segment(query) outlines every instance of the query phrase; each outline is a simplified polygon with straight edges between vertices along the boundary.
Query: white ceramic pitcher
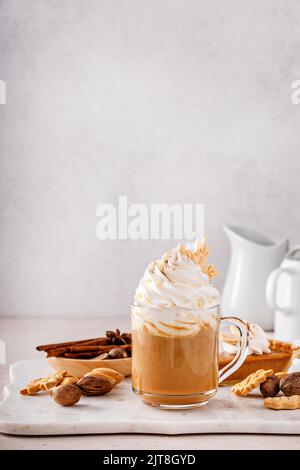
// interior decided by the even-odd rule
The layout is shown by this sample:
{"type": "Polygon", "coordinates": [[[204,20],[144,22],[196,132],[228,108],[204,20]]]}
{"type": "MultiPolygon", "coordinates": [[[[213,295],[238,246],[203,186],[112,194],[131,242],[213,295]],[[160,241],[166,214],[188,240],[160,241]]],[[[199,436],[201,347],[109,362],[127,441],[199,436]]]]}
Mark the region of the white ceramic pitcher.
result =
{"type": "Polygon", "coordinates": [[[266,287],[266,295],[267,301],[270,307],[275,313],[275,319],[274,336],[284,341],[293,341],[300,338],[300,244],[291,250],[283,261],[280,267],[276,269],[269,275],[266,287]]]}
{"type": "Polygon", "coordinates": [[[251,229],[237,226],[225,226],[224,230],[229,239],[231,247],[231,257],[227,275],[222,295],[222,299],[221,312],[227,315],[232,314],[237,315],[246,320],[257,323],[265,330],[272,330],[274,325],[274,314],[272,310],[268,305],[266,301],[265,294],[266,284],[268,276],[273,269],[279,266],[288,248],[288,239],[286,238],[280,241],[274,241],[266,237],[251,229]]]}

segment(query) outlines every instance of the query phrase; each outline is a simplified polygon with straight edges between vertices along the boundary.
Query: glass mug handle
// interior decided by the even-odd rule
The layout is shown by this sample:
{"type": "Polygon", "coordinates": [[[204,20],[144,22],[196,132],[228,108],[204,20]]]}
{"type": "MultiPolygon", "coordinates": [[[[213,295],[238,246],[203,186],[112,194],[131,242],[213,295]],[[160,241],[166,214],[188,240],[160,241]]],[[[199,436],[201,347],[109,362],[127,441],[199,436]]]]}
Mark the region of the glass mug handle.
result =
{"type": "Polygon", "coordinates": [[[239,348],[237,352],[232,361],[219,371],[219,383],[220,383],[237,370],[243,363],[246,358],[248,351],[248,343],[249,329],[246,323],[242,320],[238,318],[234,317],[222,317],[221,322],[232,324],[238,329],[240,336],[239,348]]]}

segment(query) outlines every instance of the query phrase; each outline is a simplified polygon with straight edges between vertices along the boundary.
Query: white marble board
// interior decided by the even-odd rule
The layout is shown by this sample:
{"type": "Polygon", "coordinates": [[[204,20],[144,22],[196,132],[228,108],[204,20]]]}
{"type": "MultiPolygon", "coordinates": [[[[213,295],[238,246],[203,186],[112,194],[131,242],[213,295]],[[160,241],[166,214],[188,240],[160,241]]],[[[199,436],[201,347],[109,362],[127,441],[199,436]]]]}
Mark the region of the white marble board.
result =
{"type": "Polygon", "coordinates": [[[17,362],[11,366],[10,373],[11,382],[5,389],[5,397],[0,406],[0,432],[11,434],[26,435],[42,435],[128,433],[175,434],[227,433],[300,434],[300,410],[286,411],[277,411],[265,409],[259,392],[254,392],[247,398],[234,397],[229,388],[221,387],[215,397],[204,407],[185,411],[169,411],[152,408],[141,403],[138,397],[132,393],[130,378],[117,387],[108,395],[97,397],[83,397],[79,403],[72,407],[61,407],[54,402],[48,394],[42,394],[34,396],[21,396],[18,390],[33,378],[46,375],[50,372],[48,364],[42,359],[36,359],[17,362]]]}

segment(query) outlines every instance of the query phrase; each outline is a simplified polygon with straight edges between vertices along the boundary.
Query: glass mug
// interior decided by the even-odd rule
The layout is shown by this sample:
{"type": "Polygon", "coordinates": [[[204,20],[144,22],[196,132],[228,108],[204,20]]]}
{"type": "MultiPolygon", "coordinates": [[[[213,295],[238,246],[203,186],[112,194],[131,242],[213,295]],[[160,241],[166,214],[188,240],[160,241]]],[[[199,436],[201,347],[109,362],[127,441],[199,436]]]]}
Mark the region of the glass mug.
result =
{"type": "Polygon", "coordinates": [[[139,395],[144,403],[162,408],[179,409],[196,407],[206,404],[217,392],[219,384],[239,368],[246,358],[248,349],[248,327],[246,323],[235,317],[219,317],[219,306],[202,309],[191,309],[171,308],[163,311],[159,309],[139,307],[132,305],[132,383],[133,391],[139,395]],[[233,360],[222,369],[218,371],[219,338],[220,322],[227,324],[232,324],[238,329],[240,336],[240,346],[233,360]]]}

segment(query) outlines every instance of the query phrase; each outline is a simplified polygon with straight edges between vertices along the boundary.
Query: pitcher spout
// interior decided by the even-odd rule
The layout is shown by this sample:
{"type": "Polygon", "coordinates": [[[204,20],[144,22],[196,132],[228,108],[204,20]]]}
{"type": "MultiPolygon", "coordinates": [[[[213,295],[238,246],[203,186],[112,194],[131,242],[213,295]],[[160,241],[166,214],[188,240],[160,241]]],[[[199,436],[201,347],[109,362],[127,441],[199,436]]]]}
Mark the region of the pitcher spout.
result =
{"type": "Polygon", "coordinates": [[[247,227],[237,226],[233,226],[225,225],[223,229],[232,245],[235,242],[250,244],[265,248],[277,250],[283,250],[284,252],[288,250],[288,237],[281,240],[273,240],[258,232],[252,229],[247,227]]]}

